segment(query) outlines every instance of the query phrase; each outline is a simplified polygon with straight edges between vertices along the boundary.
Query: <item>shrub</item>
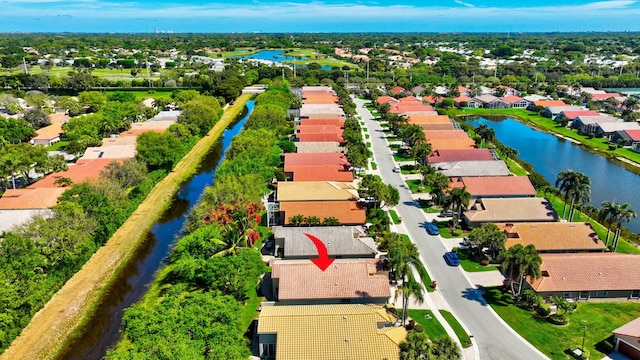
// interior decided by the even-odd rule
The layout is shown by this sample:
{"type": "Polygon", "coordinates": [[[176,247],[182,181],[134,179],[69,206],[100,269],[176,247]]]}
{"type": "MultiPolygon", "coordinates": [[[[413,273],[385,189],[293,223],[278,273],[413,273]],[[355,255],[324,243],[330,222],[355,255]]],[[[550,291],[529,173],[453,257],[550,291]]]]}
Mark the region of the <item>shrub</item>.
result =
{"type": "Polygon", "coordinates": [[[424,332],[424,327],[420,324],[416,324],[413,329],[413,331],[418,332],[424,332]]]}
{"type": "Polygon", "coordinates": [[[537,314],[542,317],[548,317],[551,312],[551,307],[544,302],[542,301],[536,305],[535,309],[537,314]]]}
{"type": "Polygon", "coordinates": [[[569,323],[569,321],[568,317],[563,314],[562,315],[556,314],[554,314],[547,317],[547,321],[555,325],[565,325],[569,323]]]}

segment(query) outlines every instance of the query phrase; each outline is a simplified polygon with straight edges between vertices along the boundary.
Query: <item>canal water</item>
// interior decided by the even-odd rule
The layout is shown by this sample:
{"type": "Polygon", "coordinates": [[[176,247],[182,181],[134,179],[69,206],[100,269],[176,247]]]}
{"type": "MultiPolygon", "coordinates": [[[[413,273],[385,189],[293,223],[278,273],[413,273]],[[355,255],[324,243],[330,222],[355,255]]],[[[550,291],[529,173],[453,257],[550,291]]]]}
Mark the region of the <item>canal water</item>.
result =
{"type": "Polygon", "coordinates": [[[222,162],[225,152],[231,144],[232,138],[239,134],[253,109],[254,101],[250,100],[247,104],[244,112],[225,131],[203,160],[196,174],[184,183],[174,197],[171,205],[147,235],[146,239],[131,261],[124,269],[100,305],[95,311],[89,323],[80,336],[71,343],[62,358],[67,359],[102,359],[109,348],[114,346],[121,338],[120,329],[123,311],[128,307],[142,298],[159,269],[165,265],[169,258],[173,245],[181,235],[188,212],[198,201],[205,187],[213,182],[217,166],[222,162]]]}
{"type": "MultiPolygon", "coordinates": [[[[603,201],[612,201],[631,204],[631,208],[640,214],[640,193],[637,188],[640,183],[640,175],[634,173],[608,159],[585,150],[569,141],[564,140],[550,134],[533,129],[515,120],[508,118],[492,117],[492,119],[480,118],[467,122],[476,127],[482,122],[494,130],[497,139],[505,145],[517,150],[521,159],[529,163],[550,183],[554,186],[558,173],[571,169],[582,172],[591,179],[591,205],[600,208],[603,201]]],[[[624,225],[635,233],[640,233],[640,219],[636,218],[624,225]]]]}

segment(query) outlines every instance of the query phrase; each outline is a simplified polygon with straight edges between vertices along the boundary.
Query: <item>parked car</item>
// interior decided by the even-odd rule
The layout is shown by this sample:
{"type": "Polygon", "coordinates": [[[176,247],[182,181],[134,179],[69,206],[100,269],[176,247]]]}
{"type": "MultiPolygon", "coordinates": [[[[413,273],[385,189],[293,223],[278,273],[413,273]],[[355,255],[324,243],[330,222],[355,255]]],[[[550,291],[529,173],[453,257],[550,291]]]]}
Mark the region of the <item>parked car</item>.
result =
{"type": "Polygon", "coordinates": [[[448,265],[453,266],[459,266],[460,264],[459,258],[457,257],[456,253],[452,252],[446,252],[444,255],[445,260],[448,265]]]}
{"type": "Polygon", "coordinates": [[[457,211],[454,211],[449,209],[447,210],[443,210],[441,211],[439,216],[442,217],[451,217],[455,215],[457,215],[457,211]]]}
{"type": "Polygon", "coordinates": [[[429,235],[439,235],[439,229],[437,225],[432,223],[427,223],[425,226],[426,230],[429,235]]]}
{"type": "Polygon", "coordinates": [[[395,167],[391,170],[395,173],[400,173],[401,171],[402,170],[398,167],[395,167]]]}

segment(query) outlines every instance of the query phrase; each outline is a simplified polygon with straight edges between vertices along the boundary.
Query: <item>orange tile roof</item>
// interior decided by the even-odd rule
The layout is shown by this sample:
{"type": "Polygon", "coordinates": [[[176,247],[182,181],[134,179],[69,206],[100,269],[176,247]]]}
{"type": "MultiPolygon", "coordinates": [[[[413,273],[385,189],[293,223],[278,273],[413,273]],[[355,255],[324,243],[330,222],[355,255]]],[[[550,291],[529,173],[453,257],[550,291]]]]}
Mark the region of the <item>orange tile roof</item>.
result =
{"type": "Polygon", "coordinates": [[[284,171],[290,171],[289,168],[297,166],[329,165],[349,166],[350,165],[345,155],[340,153],[286,153],[284,156],[284,171]]]}
{"type": "Polygon", "coordinates": [[[325,271],[321,271],[315,264],[308,260],[278,260],[272,266],[272,279],[278,279],[278,287],[277,296],[279,301],[292,300],[347,299],[386,298],[391,296],[387,272],[380,272],[379,259],[337,259],[325,271]]]}
{"type": "Polygon", "coordinates": [[[616,98],[621,97],[621,95],[617,93],[607,93],[605,94],[592,94],[591,99],[591,100],[595,101],[604,100],[610,98],[616,98]]]}
{"type": "Polygon", "coordinates": [[[135,123],[131,124],[130,130],[121,133],[120,136],[138,136],[143,133],[151,131],[160,133],[164,132],[167,128],[176,123],[176,121],[172,120],[159,120],[155,121],[147,121],[135,123]]]}
{"type": "Polygon", "coordinates": [[[489,149],[453,149],[449,150],[435,150],[427,159],[429,163],[449,162],[458,161],[473,161],[494,160],[494,157],[489,149]]]}
{"type": "Polygon", "coordinates": [[[301,214],[306,217],[315,216],[322,220],[329,217],[334,217],[338,219],[340,223],[345,225],[358,224],[364,224],[366,219],[366,209],[360,206],[354,201],[293,201],[280,204],[280,211],[284,213],[285,225],[290,225],[289,218],[295,215],[301,214]]]}
{"type": "Polygon", "coordinates": [[[310,119],[301,119],[299,124],[303,126],[308,125],[333,125],[338,126],[343,128],[344,127],[345,119],[343,118],[314,118],[310,119]]]}
{"type": "Polygon", "coordinates": [[[345,167],[341,165],[300,165],[298,166],[292,166],[284,171],[293,173],[293,181],[353,181],[354,177],[352,172],[345,169],[345,167]]]}
{"type": "Polygon", "coordinates": [[[298,125],[296,129],[297,134],[304,133],[329,133],[341,135],[345,131],[342,127],[338,125],[318,124],[314,124],[310,125],[304,124],[306,125],[298,125]]]}
{"type": "Polygon", "coordinates": [[[451,120],[448,116],[444,115],[412,115],[408,117],[407,122],[410,124],[451,124],[451,120]]]}
{"type": "Polygon", "coordinates": [[[416,102],[420,102],[421,104],[421,100],[418,99],[414,96],[409,96],[405,97],[398,99],[400,103],[401,102],[405,103],[416,102]]]}
{"type": "Polygon", "coordinates": [[[599,116],[603,114],[593,110],[578,110],[576,111],[562,111],[561,114],[563,114],[565,118],[572,120],[580,116],[599,116]]]}
{"type": "Polygon", "coordinates": [[[396,103],[391,105],[390,112],[396,114],[400,114],[411,111],[432,111],[434,107],[421,103],[417,103],[409,102],[407,103],[396,103]]]}
{"type": "Polygon", "coordinates": [[[502,101],[503,100],[509,103],[514,104],[524,99],[520,97],[513,95],[509,95],[502,97],[502,101]]]}
{"type": "Polygon", "coordinates": [[[403,88],[399,86],[396,86],[389,90],[389,92],[395,95],[400,94],[405,92],[407,91],[403,88]]]}
{"type": "Polygon", "coordinates": [[[66,191],[66,188],[57,187],[55,188],[34,188],[12,189],[7,189],[0,199],[0,210],[15,210],[38,209],[44,209],[53,207],[58,203],[58,199],[63,192],[66,191]]]}
{"type": "Polygon", "coordinates": [[[102,141],[102,146],[110,146],[131,145],[136,145],[137,141],[137,137],[126,136],[128,137],[123,137],[117,136],[119,137],[107,138],[103,138],[102,141]]]}
{"type": "Polygon", "coordinates": [[[537,106],[547,107],[552,106],[566,106],[568,105],[561,100],[540,100],[538,101],[534,101],[534,105],[537,106]]]}
{"type": "Polygon", "coordinates": [[[430,104],[434,104],[441,100],[443,98],[439,96],[438,97],[432,96],[423,96],[423,101],[425,101],[429,103],[430,104]]]}
{"type": "Polygon", "coordinates": [[[459,139],[432,139],[427,141],[431,144],[433,150],[462,149],[476,148],[476,144],[474,140],[470,138],[463,138],[459,139]]]}
{"type": "Polygon", "coordinates": [[[376,99],[376,102],[381,105],[383,104],[390,103],[394,103],[398,102],[398,100],[390,96],[388,96],[384,95],[386,96],[381,96],[376,99]]]}
{"type": "Polygon", "coordinates": [[[425,137],[428,139],[465,139],[469,138],[468,134],[463,130],[424,130],[425,137]]]}
{"type": "Polygon", "coordinates": [[[422,129],[425,130],[455,130],[455,128],[453,124],[449,123],[450,124],[419,124],[422,129]]]}
{"type": "Polygon", "coordinates": [[[333,133],[302,133],[295,135],[299,142],[336,142],[340,143],[344,142],[344,138],[341,135],[333,133]]]}
{"type": "Polygon", "coordinates": [[[637,275],[640,268],[640,255],[613,253],[606,253],[582,253],[560,254],[540,254],[543,261],[541,268],[543,276],[535,281],[531,285],[534,290],[538,292],[581,291],[616,290],[640,290],[640,276],[637,275]]]}
{"type": "Polygon", "coordinates": [[[79,183],[89,179],[97,179],[100,175],[100,171],[110,163],[114,161],[120,162],[124,159],[92,159],[90,160],[80,160],[74,165],[69,166],[68,170],[47,175],[46,177],[27,187],[30,188],[56,188],[59,186],[54,184],[55,180],[65,177],[71,179],[73,183],[79,183]]]}
{"type": "Polygon", "coordinates": [[[54,124],[61,123],[70,119],[70,116],[67,115],[62,113],[54,113],[48,115],[51,124],[54,124]]]}
{"type": "Polygon", "coordinates": [[[463,177],[459,178],[460,182],[464,184],[467,188],[467,191],[473,196],[479,197],[482,196],[504,197],[511,196],[536,196],[536,190],[527,176],[479,176],[477,177],[463,177]]]}
{"type": "Polygon", "coordinates": [[[595,250],[602,251],[606,250],[606,247],[592,228],[589,223],[562,222],[536,223],[497,223],[496,225],[507,234],[508,237],[505,245],[507,249],[517,244],[524,246],[529,244],[533,244],[537,250],[542,252],[557,251],[591,251],[595,250]]]}
{"type": "Polygon", "coordinates": [[[64,132],[62,128],[62,123],[54,123],[50,125],[37,130],[36,131],[36,136],[32,140],[36,141],[37,140],[49,140],[54,139],[60,136],[64,132]]]}
{"type": "Polygon", "coordinates": [[[455,103],[468,102],[473,99],[471,97],[463,95],[462,95],[453,99],[455,103]]]}
{"type": "Polygon", "coordinates": [[[339,102],[339,98],[337,96],[331,95],[315,95],[309,96],[305,95],[302,100],[303,105],[304,104],[336,104],[339,102]]]}

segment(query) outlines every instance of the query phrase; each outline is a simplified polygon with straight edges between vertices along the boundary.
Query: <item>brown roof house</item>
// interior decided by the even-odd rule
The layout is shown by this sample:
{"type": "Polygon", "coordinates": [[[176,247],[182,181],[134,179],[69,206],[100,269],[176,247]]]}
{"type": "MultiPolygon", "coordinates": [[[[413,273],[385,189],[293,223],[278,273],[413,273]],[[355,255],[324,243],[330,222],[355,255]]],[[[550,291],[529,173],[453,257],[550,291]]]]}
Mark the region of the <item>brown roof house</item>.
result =
{"type": "Polygon", "coordinates": [[[321,221],[327,218],[333,217],[337,219],[340,224],[349,225],[361,225],[365,223],[366,217],[366,208],[362,204],[355,201],[289,201],[280,203],[280,217],[285,225],[291,225],[292,216],[301,215],[305,218],[316,216],[321,221]]]}
{"type": "Polygon", "coordinates": [[[352,182],[320,181],[314,181],[302,182],[294,181],[292,182],[278,182],[277,187],[277,201],[281,202],[294,201],[341,201],[350,200],[357,201],[359,197],[356,185],[352,182]]]}
{"type": "Polygon", "coordinates": [[[257,332],[260,359],[271,360],[392,360],[399,360],[400,355],[399,344],[405,340],[407,333],[403,326],[394,326],[398,318],[384,307],[377,305],[344,304],[340,305],[316,305],[262,306],[258,320],[257,332]]]}
{"type": "Polygon", "coordinates": [[[614,335],[614,351],[619,352],[627,356],[631,359],[636,360],[640,359],[640,317],[612,331],[614,335]]]}
{"type": "Polygon", "coordinates": [[[633,301],[637,302],[640,297],[640,256],[636,255],[604,252],[600,253],[546,254],[540,254],[543,261],[541,265],[542,276],[532,282],[529,278],[526,284],[543,297],[559,296],[576,301],[633,301]]]}
{"type": "Polygon", "coordinates": [[[480,161],[497,160],[498,158],[497,154],[492,150],[483,148],[481,149],[474,148],[472,149],[455,149],[443,150],[437,149],[427,158],[428,164],[435,164],[443,162],[468,161],[480,161]]]}
{"type": "Polygon", "coordinates": [[[39,145],[50,146],[56,142],[60,141],[60,135],[64,133],[62,127],[62,123],[54,123],[50,125],[37,130],[36,131],[36,136],[31,139],[31,143],[34,145],[39,145]]]}
{"type": "Polygon", "coordinates": [[[524,246],[533,244],[539,253],[563,253],[586,252],[604,252],[606,248],[605,244],[601,241],[589,223],[571,222],[521,222],[519,223],[497,223],[496,225],[507,234],[507,240],[505,246],[507,249],[517,244],[524,246]]]}
{"type": "Polygon", "coordinates": [[[463,213],[462,219],[470,226],[478,226],[485,223],[508,222],[554,222],[558,221],[558,216],[549,201],[543,198],[534,198],[526,197],[524,198],[490,198],[478,199],[471,205],[469,209],[463,213]]]}
{"type": "Polygon", "coordinates": [[[274,298],[282,305],[342,304],[348,303],[384,305],[388,303],[391,295],[388,274],[384,269],[383,261],[376,259],[340,259],[335,261],[324,271],[320,270],[315,264],[308,260],[276,260],[272,265],[271,279],[274,298]]]}
{"type": "Polygon", "coordinates": [[[531,197],[535,197],[537,193],[535,189],[527,176],[479,176],[475,177],[459,177],[451,179],[450,189],[466,187],[473,199],[478,198],[488,198],[531,197]]]}
{"type": "Polygon", "coordinates": [[[329,257],[338,259],[345,258],[375,258],[377,251],[377,247],[373,239],[368,236],[365,229],[360,226],[330,226],[290,227],[274,226],[273,231],[275,241],[274,252],[280,254],[285,259],[306,259],[315,258],[319,255],[317,249],[313,243],[305,234],[310,234],[322,240],[327,248],[329,257]]]}

